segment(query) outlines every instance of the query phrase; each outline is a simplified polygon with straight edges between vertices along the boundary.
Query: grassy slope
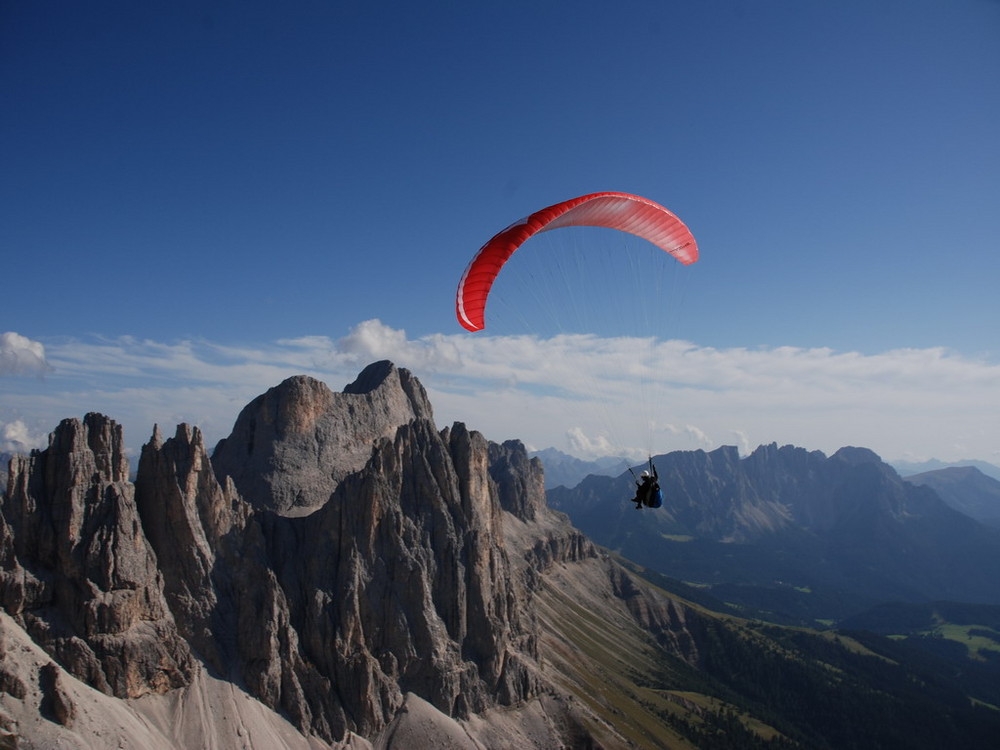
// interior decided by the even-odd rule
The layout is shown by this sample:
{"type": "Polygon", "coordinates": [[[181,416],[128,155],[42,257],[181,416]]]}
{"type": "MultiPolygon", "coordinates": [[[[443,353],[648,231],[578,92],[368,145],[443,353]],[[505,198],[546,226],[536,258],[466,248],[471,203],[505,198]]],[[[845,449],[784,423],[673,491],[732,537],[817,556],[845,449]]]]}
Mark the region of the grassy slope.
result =
{"type": "MultiPolygon", "coordinates": [[[[747,747],[745,735],[765,741],[781,735],[774,728],[736,708],[712,694],[692,688],[691,666],[667,655],[652,636],[623,611],[622,604],[607,588],[593,586],[603,575],[595,570],[584,576],[571,568],[549,573],[546,583],[537,595],[535,612],[541,623],[543,636],[540,646],[543,663],[560,687],[572,693],[605,723],[589,727],[605,747],[669,748],[673,750],[693,750],[705,746],[697,741],[698,731],[717,732],[711,720],[717,715],[732,714],[740,727],[732,730],[728,748],[747,747]]],[[[582,565],[593,567],[605,564],[593,560],[582,565]]]]}
{"type": "Polygon", "coordinates": [[[542,627],[541,653],[545,669],[597,717],[591,729],[603,746],[711,750],[715,748],[892,748],[987,747],[1000,730],[1000,711],[975,707],[961,685],[937,672],[931,663],[911,660],[909,652],[886,648],[893,643],[885,638],[856,639],[845,634],[779,626],[712,612],[689,602],[684,604],[685,622],[670,626],[684,630],[697,644],[696,664],[689,664],[661,645],[670,639],[641,628],[607,586],[596,585],[601,573],[581,568],[607,565],[606,561],[595,560],[550,571],[534,605],[542,627]]]}

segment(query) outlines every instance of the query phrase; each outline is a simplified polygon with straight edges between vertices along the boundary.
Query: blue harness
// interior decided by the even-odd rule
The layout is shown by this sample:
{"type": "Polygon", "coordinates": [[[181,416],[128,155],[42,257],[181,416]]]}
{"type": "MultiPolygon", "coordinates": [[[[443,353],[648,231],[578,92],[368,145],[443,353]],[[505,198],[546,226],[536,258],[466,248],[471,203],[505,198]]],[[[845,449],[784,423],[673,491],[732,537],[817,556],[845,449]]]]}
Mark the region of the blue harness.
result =
{"type": "Polygon", "coordinates": [[[663,501],[663,497],[661,489],[658,486],[653,494],[649,497],[649,507],[654,508],[658,508],[662,506],[663,501]]]}

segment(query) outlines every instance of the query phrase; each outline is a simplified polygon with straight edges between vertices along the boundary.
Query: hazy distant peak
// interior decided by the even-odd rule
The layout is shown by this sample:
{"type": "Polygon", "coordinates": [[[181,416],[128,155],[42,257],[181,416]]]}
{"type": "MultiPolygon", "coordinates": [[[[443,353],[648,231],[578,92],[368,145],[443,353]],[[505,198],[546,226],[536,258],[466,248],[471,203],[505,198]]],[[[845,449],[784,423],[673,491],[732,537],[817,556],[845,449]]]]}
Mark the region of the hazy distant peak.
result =
{"type": "Polygon", "coordinates": [[[833,454],[832,458],[841,460],[851,465],[856,465],[868,463],[875,464],[883,464],[882,459],[873,451],[867,448],[850,446],[846,446],[841,448],[833,454]]]}

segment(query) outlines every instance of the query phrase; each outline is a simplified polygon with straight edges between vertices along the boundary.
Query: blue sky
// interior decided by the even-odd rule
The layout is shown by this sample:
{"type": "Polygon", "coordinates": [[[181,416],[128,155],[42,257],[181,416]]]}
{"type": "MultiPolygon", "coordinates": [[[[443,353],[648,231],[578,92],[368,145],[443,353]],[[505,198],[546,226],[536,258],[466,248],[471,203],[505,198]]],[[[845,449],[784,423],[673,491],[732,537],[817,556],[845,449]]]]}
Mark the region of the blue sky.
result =
{"type": "Polygon", "coordinates": [[[152,424],[199,423],[211,442],[225,436],[242,404],[289,375],[307,371],[339,391],[368,361],[385,356],[413,370],[430,391],[440,426],[458,418],[496,441],[511,437],[580,454],[618,448],[666,450],[776,441],[829,451],[847,443],[871,447],[886,458],[1000,459],[1000,308],[996,292],[1000,255],[1000,1],[972,0],[620,2],[374,3],[98,2],[3,2],[0,6],[0,237],[3,285],[0,353],[0,436],[9,446],[40,444],[59,419],[97,409],[122,422],[133,450],[150,436],[152,424]],[[684,305],[658,342],[641,341],[647,364],[670,378],[642,377],[656,397],[637,404],[628,368],[637,351],[627,328],[607,339],[553,339],[543,321],[529,338],[466,334],[453,319],[454,286],[474,250],[509,222],[550,203],[602,189],[640,193],[671,208],[692,228],[703,254],[684,280],[684,305]],[[653,410],[656,427],[643,446],[629,434],[635,410],[653,410]]]}

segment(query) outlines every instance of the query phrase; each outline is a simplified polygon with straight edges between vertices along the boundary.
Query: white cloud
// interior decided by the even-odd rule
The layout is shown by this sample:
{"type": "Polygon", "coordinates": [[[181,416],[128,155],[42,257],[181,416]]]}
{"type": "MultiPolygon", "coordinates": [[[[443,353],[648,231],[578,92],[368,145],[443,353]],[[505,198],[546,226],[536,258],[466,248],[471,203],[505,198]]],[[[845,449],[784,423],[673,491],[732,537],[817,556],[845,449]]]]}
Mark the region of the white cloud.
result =
{"type": "Polygon", "coordinates": [[[735,443],[741,455],[747,455],[752,451],[754,446],[751,445],[749,440],[745,433],[739,430],[733,430],[731,434],[732,434],[735,440],[735,443]]]}
{"type": "Polygon", "coordinates": [[[366,359],[377,360],[388,358],[406,349],[408,344],[404,330],[393,329],[376,320],[367,320],[354,327],[348,335],[338,341],[338,348],[344,353],[357,355],[366,359]]]}
{"type": "Polygon", "coordinates": [[[694,425],[686,425],[684,430],[687,436],[701,447],[712,447],[713,443],[711,439],[703,430],[694,425]]]}
{"type": "Polygon", "coordinates": [[[13,453],[27,453],[34,449],[44,447],[47,443],[47,434],[34,434],[23,421],[18,419],[7,423],[0,423],[0,433],[3,437],[0,441],[0,452],[13,453]]]}
{"type": "Polygon", "coordinates": [[[14,332],[0,333],[0,375],[44,375],[52,369],[46,359],[44,345],[14,332]]]}
{"type": "Polygon", "coordinates": [[[432,335],[411,339],[403,331],[369,319],[352,328],[345,337],[304,336],[244,347],[201,341],[160,342],[127,338],[46,342],[55,372],[44,380],[10,380],[3,406],[38,423],[100,410],[123,424],[134,450],[157,422],[168,434],[180,420],[200,425],[210,442],[226,436],[239,410],[255,396],[293,374],[309,374],[339,390],[373,360],[388,359],[413,371],[429,391],[439,426],[460,420],[494,440],[517,438],[537,447],[553,446],[584,457],[605,453],[639,455],[736,443],[744,451],[771,441],[831,452],[844,445],[864,445],[886,457],[995,458],[1000,447],[1000,366],[938,349],[905,349],[870,355],[819,348],[715,349],[683,341],[567,335],[548,338],[478,334],[432,335]]]}
{"type": "MultiPolygon", "coordinates": [[[[620,446],[615,446],[605,435],[587,436],[580,427],[573,427],[566,431],[567,444],[572,454],[586,458],[598,458],[613,455],[620,451],[620,446]]],[[[641,451],[637,454],[628,454],[638,460],[643,457],[641,451]]]]}

